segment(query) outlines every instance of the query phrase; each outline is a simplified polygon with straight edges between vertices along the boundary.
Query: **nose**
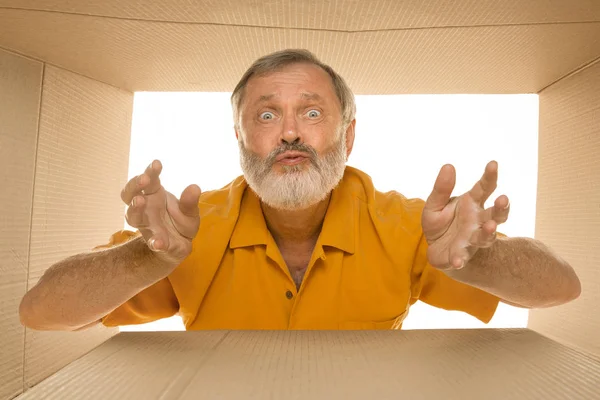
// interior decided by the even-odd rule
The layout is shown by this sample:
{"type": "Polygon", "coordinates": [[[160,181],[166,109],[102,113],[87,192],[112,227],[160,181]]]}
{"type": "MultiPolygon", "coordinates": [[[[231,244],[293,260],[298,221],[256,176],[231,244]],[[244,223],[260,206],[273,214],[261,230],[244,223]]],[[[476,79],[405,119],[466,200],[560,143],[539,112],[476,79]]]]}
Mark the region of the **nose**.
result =
{"type": "Polygon", "coordinates": [[[284,118],[282,125],[281,137],[281,141],[290,144],[297,143],[301,143],[302,141],[298,128],[297,122],[294,115],[289,115],[284,118]]]}

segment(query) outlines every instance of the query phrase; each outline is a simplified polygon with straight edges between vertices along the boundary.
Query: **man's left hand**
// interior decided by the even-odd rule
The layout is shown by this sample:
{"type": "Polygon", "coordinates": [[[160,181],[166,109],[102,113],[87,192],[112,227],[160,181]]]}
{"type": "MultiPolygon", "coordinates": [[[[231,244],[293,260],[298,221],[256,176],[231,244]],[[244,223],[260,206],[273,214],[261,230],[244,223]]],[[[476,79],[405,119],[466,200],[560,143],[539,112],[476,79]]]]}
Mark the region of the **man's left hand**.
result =
{"type": "Polygon", "coordinates": [[[431,265],[442,270],[463,268],[480,248],[490,247],[496,239],[496,230],[498,225],[503,223],[507,220],[510,208],[508,197],[503,195],[497,198],[492,207],[484,209],[484,204],[497,187],[498,164],[493,161],[488,164],[482,177],[473,187],[470,191],[456,198],[450,198],[456,182],[456,171],[452,165],[446,165],[442,167],[434,185],[433,191],[426,201],[422,216],[422,224],[423,232],[428,243],[428,260],[431,265]]]}

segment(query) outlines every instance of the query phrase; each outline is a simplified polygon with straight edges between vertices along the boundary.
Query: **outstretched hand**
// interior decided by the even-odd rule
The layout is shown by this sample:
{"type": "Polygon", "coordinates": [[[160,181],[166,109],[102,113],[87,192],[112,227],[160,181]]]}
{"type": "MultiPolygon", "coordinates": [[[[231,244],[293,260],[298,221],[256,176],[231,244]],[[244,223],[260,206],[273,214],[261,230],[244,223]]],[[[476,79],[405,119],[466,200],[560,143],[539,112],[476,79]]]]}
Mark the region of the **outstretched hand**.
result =
{"type": "Polygon", "coordinates": [[[160,181],[160,175],[162,168],[160,161],[155,160],[147,168],[144,173],[133,178],[128,182],[122,191],[121,196],[123,202],[129,206],[125,216],[129,225],[138,229],[149,247],[161,260],[177,264],[190,254],[192,247],[192,241],[197,233],[200,222],[198,203],[201,192],[197,185],[190,185],[182,193],[179,199],[165,190],[160,181]]]}
{"type": "Polygon", "coordinates": [[[471,190],[456,198],[450,198],[456,182],[456,171],[452,165],[443,165],[436,180],[432,192],[426,201],[422,216],[422,224],[423,232],[428,243],[428,260],[431,265],[441,270],[454,269],[460,269],[474,256],[478,249],[490,247],[496,239],[496,230],[498,225],[503,223],[507,220],[509,212],[509,198],[504,195],[498,197],[491,208],[484,209],[484,204],[497,187],[498,164],[494,161],[488,163],[481,179],[475,184],[471,190]]]}

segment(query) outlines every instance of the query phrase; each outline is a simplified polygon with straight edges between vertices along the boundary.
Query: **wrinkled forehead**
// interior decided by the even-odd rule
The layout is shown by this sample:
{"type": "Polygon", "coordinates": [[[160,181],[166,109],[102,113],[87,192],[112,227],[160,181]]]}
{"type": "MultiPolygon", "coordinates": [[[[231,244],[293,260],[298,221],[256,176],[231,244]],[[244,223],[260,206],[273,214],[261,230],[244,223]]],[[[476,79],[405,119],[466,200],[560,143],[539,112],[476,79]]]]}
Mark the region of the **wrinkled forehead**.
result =
{"type": "Polygon", "coordinates": [[[292,64],[273,71],[253,76],[249,79],[244,92],[242,107],[251,106],[261,102],[278,101],[301,100],[327,102],[339,103],[333,84],[332,80],[328,73],[317,65],[307,64],[292,64]]]}

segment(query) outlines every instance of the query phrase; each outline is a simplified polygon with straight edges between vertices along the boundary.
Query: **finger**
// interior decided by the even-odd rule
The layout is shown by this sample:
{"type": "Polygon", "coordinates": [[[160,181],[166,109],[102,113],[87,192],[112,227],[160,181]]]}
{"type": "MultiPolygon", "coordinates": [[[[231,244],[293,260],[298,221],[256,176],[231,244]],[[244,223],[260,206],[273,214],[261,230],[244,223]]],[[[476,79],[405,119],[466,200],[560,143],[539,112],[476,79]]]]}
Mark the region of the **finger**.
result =
{"type": "Polygon", "coordinates": [[[148,183],[143,187],[144,194],[149,195],[157,192],[161,188],[161,184],[159,176],[162,170],[162,163],[158,160],[154,160],[146,169],[142,176],[147,176],[149,179],[148,183]]]}
{"type": "Polygon", "coordinates": [[[483,207],[484,204],[492,193],[494,192],[497,186],[498,169],[498,165],[496,161],[490,161],[486,166],[484,173],[482,177],[473,187],[470,192],[471,197],[483,207]]]}
{"type": "Polygon", "coordinates": [[[449,164],[442,166],[435,182],[433,189],[426,202],[425,208],[430,211],[441,211],[448,203],[455,185],[456,177],[456,173],[454,167],[449,164]]]}
{"type": "Polygon", "coordinates": [[[128,181],[121,193],[121,198],[124,203],[129,205],[134,197],[140,194],[153,194],[161,188],[159,176],[162,169],[162,165],[159,160],[154,160],[147,168],[144,173],[135,177],[128,181]]]}
{"type": "Polygon", "coordinates": [[[510,210],[509,200],[504,194],[496,199],[494,206],[488,208],[482,212],[479,218],[480,223],[484,223],[489,220],[494,220],[497,224],[501,224],[507,221],[510,210]]]}
{"type": "Polygon", "coordinates": [[[179,203],[179,208],[182,213],[183,214],[190,217],[195,217],[199,216],[199,211],[198,204],[201,193],[201,189],[196,185],[190,185],[182,192],[179,203]]]}
{"type": "Polygon", "coordinates": [[[488,220],[482,225],[480,229],[476,230],[472,235],[469,242],[470,245],[477,248],[485,248],[489,247],[493,244],[496,239],[497,235],[496,233],[497,225],[496,221],[492,220],[488,220]]]}
{"type": "Polygon", "coordinates": [[[135,228],[143,228],[149,225],[145,214],[145,210],[146,202],[144,197],[140,195],[136,195],[132,200],[131,204],[128,208],[125,215],[126,220],[129,225],[135,228]]]}
{"type": "Polygon", "coordinates": [[[469,254],[467,248],[464,246],[457,246],[451,253],[449,259],[450,264],[450,268],[455,269],[459,269],[463,268],[469,258],[469,254]]]}
{"type": "Polygon", "coordinates": [[[510,211],[510,204],[509,200],[507,196],[504,195],[497,198],[492,209],[492,218],[497,224],[501,224],[507,221],[510,211]]]}
{"type": "Polygon", "coordinates": [[[161,233],[154,234],[151,238],[146,241],[147,245],[151,251],[156,252],[166,252],[169,247],[169,238],[167,234],[160,232],[161,233]]]}
{"type": "Polygon", "coordinates": [[[121,198],[124,203],[128,205],[132,202],[133,198],[139,194],[141,194],[144,187],[149,181],[148,176],[140,175],[133,178],[127,182],[125,186],[121,192],[121,198]]]}

